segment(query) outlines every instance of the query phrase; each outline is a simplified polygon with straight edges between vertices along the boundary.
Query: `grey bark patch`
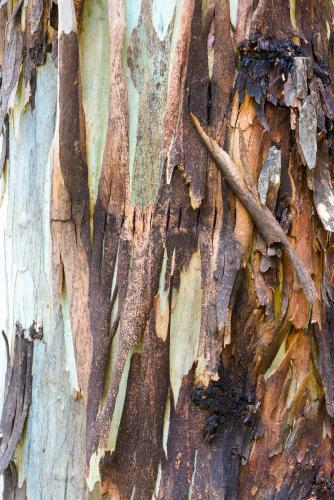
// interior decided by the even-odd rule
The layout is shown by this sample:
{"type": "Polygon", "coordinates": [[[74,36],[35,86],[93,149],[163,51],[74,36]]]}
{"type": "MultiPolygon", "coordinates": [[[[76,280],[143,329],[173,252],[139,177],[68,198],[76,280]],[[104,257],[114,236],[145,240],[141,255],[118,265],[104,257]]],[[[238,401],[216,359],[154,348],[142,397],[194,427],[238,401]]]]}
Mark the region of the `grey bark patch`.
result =
{"type": "Polygon", "coordinates": [[[284,102],[287,107],[299,107],[302,101],[306,98],[308,93],[308,89],[307,78],[309,61],[307,57],[294,57],[294,63],[293,68],[291,72],[288,76],[287,81],[284,86],[284,102]]]}
{"type": "Polygon", "coordinates": [[[317,140],[316,136],[317,132],[317,97],[316,93],[312,91],[310,95],[307,96],[302,106],[301,106],[298,123],[298,143],[299,149],[303,162],[310,169],[314,169],[316,165],[317,147],[317,140]]]}
{"type": "Polygon", "coordinates": [[[267,158],[264,163],[258,180],[258,189],[260,200],[263,205],[268,205],[270,209],[274,209],[276,204],[278,191],[280,185],[281,165],[281,152],[276,146],[272,146],[269,150],[267,158]]]}
{"type": "Polygon", "coordinates": [[[42,16],[44,7],[44,3],[43,0],[32,0],[31,3],[31,33],[34,33],[38,31],[42,16]]]}
{"type": "Polygon", "coordinates": [[[260,269],[261,273],[265,273],[266,272],[271,268],[274,266],[272,266],[272,262],[270,258],[271,257],[262,256],[261,259],[260,265],[260,269]]]}

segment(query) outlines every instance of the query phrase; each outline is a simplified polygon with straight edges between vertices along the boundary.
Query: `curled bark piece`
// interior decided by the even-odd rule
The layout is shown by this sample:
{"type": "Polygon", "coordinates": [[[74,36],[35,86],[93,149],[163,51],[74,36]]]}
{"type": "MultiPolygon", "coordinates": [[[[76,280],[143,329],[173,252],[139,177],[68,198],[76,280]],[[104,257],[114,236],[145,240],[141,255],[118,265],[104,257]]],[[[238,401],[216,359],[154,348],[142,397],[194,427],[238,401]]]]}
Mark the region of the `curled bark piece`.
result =
{"type": "Polygon", "coordinates": [[[299,258],[294,251],[287,236],[285,234],[275,217],[268,208],[261,205],[248,188],[242,176],[228,154],[211,138],[205,133],[198,120],[192,113],[191,117],[198,132],[207,148],[232,191],[239,199],[249,213],[260,234],[268,246],[278,243],[282,245],[289,256],[295,270],[297,277],[302,288],[309,303],[313,304],[318,297],[315,287],[310,275],[299,258]]]}

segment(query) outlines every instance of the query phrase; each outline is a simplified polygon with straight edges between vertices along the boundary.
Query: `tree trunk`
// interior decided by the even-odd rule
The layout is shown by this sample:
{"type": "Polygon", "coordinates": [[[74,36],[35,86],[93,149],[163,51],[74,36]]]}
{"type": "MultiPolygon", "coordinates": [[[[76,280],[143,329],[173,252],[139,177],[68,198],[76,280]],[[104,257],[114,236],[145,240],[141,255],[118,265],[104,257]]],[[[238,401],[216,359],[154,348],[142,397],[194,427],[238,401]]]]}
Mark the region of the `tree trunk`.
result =
{"type": "Polygon", "coordinates": [[[0,253],[1,405],[0,469],[4,499],[141,499],[334,499],[332,432],[334,412],[334,185],[333,4],[331,0],[27,0],[7,0],[0,3],[0,60],[2,77],[0,95],[0,253]]]}

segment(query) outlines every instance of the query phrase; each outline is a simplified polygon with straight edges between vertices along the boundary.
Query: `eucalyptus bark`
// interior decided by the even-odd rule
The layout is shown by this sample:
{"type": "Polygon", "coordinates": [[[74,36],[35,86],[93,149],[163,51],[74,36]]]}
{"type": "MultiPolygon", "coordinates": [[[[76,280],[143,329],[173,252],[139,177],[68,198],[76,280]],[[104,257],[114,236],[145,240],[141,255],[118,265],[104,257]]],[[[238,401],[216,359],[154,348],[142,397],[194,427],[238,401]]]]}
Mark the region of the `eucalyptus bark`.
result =
{"type": "Polygon", "coordinates": [[[323,499],[334,497],[333,457],[334,379],[334,177],[333,154],[334,143],[333,46],[334,6],[332,0],[27,0],[0,2],[0,274],[2,281],[0,296],[0,398],[0,469],[3,499],[134,499],[323,499]]]}

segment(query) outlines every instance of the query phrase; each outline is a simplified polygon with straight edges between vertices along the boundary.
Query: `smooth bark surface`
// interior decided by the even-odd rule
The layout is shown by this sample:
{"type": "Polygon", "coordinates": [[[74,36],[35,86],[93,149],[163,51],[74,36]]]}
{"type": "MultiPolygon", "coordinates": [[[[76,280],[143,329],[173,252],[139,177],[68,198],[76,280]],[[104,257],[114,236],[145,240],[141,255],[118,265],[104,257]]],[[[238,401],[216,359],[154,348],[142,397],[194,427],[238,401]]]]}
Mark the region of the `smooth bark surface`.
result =
{"type": "Polygon", "coordinates": [[[333,458],[334,378],[334,179],[333,156],[334,141],[333,46],[334,6],[332,0],[27,0],[0,2],[0,277],[0,328],[2,332],[0,347],[0,469],[3,499],[141,499],[326,499],[334,496],[333,458]]]}

